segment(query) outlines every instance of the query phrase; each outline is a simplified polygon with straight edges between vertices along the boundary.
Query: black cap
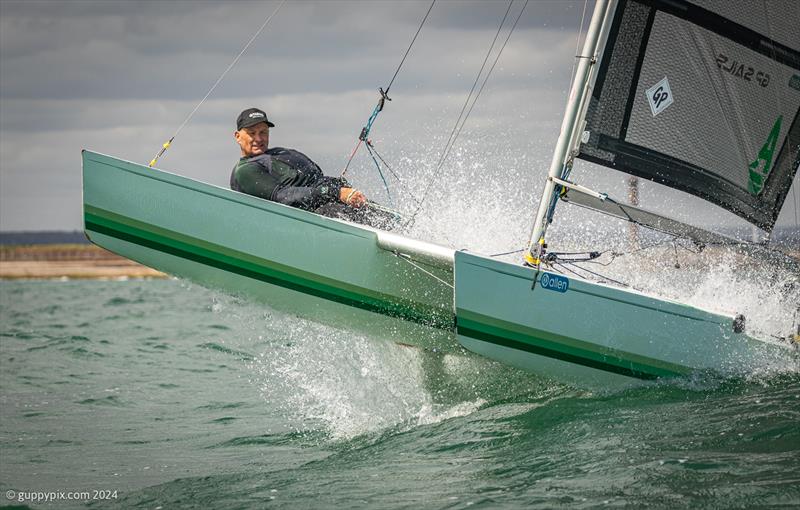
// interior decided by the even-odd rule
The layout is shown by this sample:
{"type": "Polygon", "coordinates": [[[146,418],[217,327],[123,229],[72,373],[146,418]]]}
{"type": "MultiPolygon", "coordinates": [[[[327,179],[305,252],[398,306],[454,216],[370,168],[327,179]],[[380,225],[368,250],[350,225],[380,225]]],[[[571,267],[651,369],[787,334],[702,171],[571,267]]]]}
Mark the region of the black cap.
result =
{"type": "Polygon", "coordinates": [[[262,122],[266,123],[270,127],[274,127],[274,124],[268,120],[266,113],[259,109],[255,108],[249,108],[240,113],[237,119],[237,130],[252,126],[262,122]]]}

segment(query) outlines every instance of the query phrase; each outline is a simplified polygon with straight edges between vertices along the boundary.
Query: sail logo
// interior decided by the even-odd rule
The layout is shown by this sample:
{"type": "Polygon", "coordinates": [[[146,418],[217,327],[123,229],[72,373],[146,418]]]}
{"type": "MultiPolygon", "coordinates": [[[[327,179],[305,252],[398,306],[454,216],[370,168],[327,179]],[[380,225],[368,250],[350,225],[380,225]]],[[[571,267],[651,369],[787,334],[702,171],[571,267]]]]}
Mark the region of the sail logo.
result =
{"type": "Polygon", "coordinates": [[[732,76],[737,77],[749,82],[754,81],[762,87],[767,87],[770,82],[770,74],[761,70],[757,70],[734,59],[730,59],[726,54],[719,53],[716,58],[716,63],[718,68],[732,76]]]}
{"type": "Polygon", "coordinates": [[[778,116],[765,142],[759,151],[756,159],[749,166],[749,190],[752,195],[757,196],[762,192],[766,180],[772,168],[773,158],[780,134],[782,121],[782,116],[778,116]]]}
{"type": "Polygon", "coordinates": [[[543,288],[563,293],[567,292],[569,285],[569,280],[565,277],[558,275],[546,273],[543,273],[540,279],[540,283],[543,288]]]}
{"type": "Polygon", "coordinates": [[[672,104],[674,100],[667,77],[665,77],[650,88],[646,90],[646,94],[649,106],[654,117],[663,111],[672,104]]]}

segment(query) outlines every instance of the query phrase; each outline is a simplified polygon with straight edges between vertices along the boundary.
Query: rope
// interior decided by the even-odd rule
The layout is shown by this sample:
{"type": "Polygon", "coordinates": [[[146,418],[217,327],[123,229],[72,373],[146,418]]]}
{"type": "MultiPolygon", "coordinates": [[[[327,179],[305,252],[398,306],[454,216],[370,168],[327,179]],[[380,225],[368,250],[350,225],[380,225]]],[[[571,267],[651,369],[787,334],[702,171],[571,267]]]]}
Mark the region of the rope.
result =
{"type": "Polygon", "coordinates": [[[502,256],[519,253],[525,250],[525,248],[521,249],[506,252],[493,254],[489,255],[489,257],[493,257],[491,258],[502,256]]]}
{"type": "Polygon", "coordinates": [[[419,211],[422,207],[427,196],[436,179],[440,175],[440,171],[451,151],[460,133],[467,121],[471,112],[484,88],[518,23],[528,3],[527,0],[518,14],[492,65],[487,73],[481,86],[459,127],[459,122],[469,102],[473,91],[482,73],[486,63],[509,12],[514,0],[511,0],[490,48],[473,85],[472,89],[465,102],[460,115],[449,138],[442,156],[441,156],[436,168],[423,192],[419,205],[412,215],[411,220],[404,228],[412,224],[419,211]]]}
{"type": "MultiPolygon", "coordinates": [[[[377,116],[383,109],[386,100],[392,101],[388,96],[388,93],[407,57],[431,11],[436,1],[437,0],[433,0],[421,22],[413,38],[392,77],[385,91],[381,88],[379,88],[380,97],[378,103],[374,109],[366,124],[362,129],[358,141],[351,154],[340,176],[344,177],[355,155],[363,142],[367,141],[370,132],[373,124],[377,116]]],[[[387,187],[387,194],[389,193],[387,187]]]]}
{"type": "Polygon", "coordinates": [[[406,193],[415,203],[419,204],[418,200],[413,194],[403,181],[387,162],[385,160],[370,141],[368,139],[367,145],[371,150],[374,154],[397,181],[406,193]]]}
{"type": "MultiPolygon", "coordinates": [[[[366,146],[371,149],[372,153],[376,156],[396,180],[406,194],[413,200],[415,204],[419,205],[419,201],[414,195],[405,183],[385,160],[370,141],[366,140],[366,146]]],[[[405,224],[410,223],[410,217],[395,210],[384,207],[370,201],[370,206],[389,212],[395,215],[405,224]]],[[[455,243],[448,237],[444,231],[439,228],[434,227],[433,231],[441,235],[452,247],[455,243]]],[[[435,221],[432,217],[423,211],[423,215],[428,218],[435,221]]]]}
{"type": "Polygon", "coordinates": [[[208,98],[230,70],[234,67],[244,53],[270,22],[287,0],[283,0],[267,18],[261,26],[251,38],[223,73],[219,77],[199,103],[195,107],[179,127],[171,138],[163,144],[161,149],[155,157],[150,162],[148,166],[152,168],[160,157],[164,154],[174,140],[200,107],[208,98]]]}
{"type": "Polygon", "coordinates": [[[499,25],[496,33],[483,61],[457,119],[449,136],[442,154],[437,162],[436,168],[437,172],[441,167],[449,152],[454,136],[463,117],[468,105],[487,63],[489,58],[498,38],[512,6],[514,0],[511,0],[499,25]]]}
{"type": "Polygon", "coordinates": [[[566,267],[566,263],[576,268],[586,272],[595,276],[603,280],[609,281],[617,284],[624,287],[630,287],[626,283],[615,280],[607,276],[592,271],[580,266],[575,263],[568,262],[559,264],[562,268],[573,273],[580,277],[585,278],[584,276],[566,267]]]}
{"type": "MultiPolygon", "coordinates": [[[[608,281],[624,287],[631,287],[627,283],[619,281],[597,272],[588,269],[576,263],[578,262],[598,265],[604,267],[609,266],[616,258],[648,250],[664,245],[669,244],[672,248],[675,258],[675,267],[680,268],[678,252],[679,248],[695,254],[699,253],[703,250],[694,250],[678,242],[681,238],[673,236],[672,238],[653,243],[647,246],[625,252],[618,252],[610,250],[606,250],[601,252],[552,252],[543,258],[543,262],[553,268],[557,266],[562,268],[562,269],[582,278],[587,278],[587,276],[579,273],[574,270],[567,267],[568,265],[592,275],[598,278],[602,281],[608,281]],[[612,258],[609,261],[604,263],[596,259],[609,252],[612,258]],[[575,257],[581,254],[585,257],[581,259],[575,258],[564,258],[563,255],[575,257]]],[[[507,252],[510,254],[515,252],[507,252]]]]}
{"type": "MultiPolygon", "coordinates": [[[[526,1],[514,22],[511,29],[499,51],[489,71],[485,77],[477,94],[465,117],[463,122],[459,128],[451,145],[451,151],[455,143],[455,142],[469,117],[479,97],[483,91],[503,51],[526,7],[529,0],[526,1]]],[[[449,154],[449,153],[445,157],[445,161],[449,154]]]]}
{"type": "Polygon", "coordinates": [[[371,144],[367,142],[366,146],[367,150],[376,166],[376,167],[384,185],[390,203],[394,208],[394,205],[388,184],[374,153],[371,144]]]}
{"type": "Polygon", "coordinates": [[[575,275],[581,278],[585,278],[585,276],[563,265],[559,264],[562,270],[558,270],[555,266],[550,267],[553,269],[560,273],[566,272],[565,271],[575,275]]]}
{"type": "Polygon", "coordinates": [[[454,287],[453,285],[443,280],[432,273],[426,270],[420,266],[416,264],[406,255],[395,252],[394,251],[394,255],[401,259],[405,261],[417,269],[425,273],[438,281],[443,284],[453,289],[454,287]]]}
{"type": "Polygon", "coordinates": [[[420,32],[432,9],[436,1],[437,0],[433,0],[426,13],[405,53],[386,90],[386,94],[387,94],[399,72],[420,32]]]}
{"type": "MultiPolygon", "coordinates": [[[[407,196],[408,196],[413,200],[415,204],[419,205],[419,201],[400,177],[385,160],[370,141],[366,140],[365,142],[368,148],[370,148],[372,152],[381,162],[397,181],[407,196]]],[[[389,209],[374,203],[370,202],[371,206],[391,213],[397,215],[406,225],[410,221],[410,217],[406,215],[402,214],[395,210],[389,209]]],[[[452,246],[456,244],[446,235],[446,233],[439,228],[434,227],[433,231],[439,234],[452,246]]],[[[423,215],[428,218],[435,221],[432,217],[423,211],[423,215]]]]}

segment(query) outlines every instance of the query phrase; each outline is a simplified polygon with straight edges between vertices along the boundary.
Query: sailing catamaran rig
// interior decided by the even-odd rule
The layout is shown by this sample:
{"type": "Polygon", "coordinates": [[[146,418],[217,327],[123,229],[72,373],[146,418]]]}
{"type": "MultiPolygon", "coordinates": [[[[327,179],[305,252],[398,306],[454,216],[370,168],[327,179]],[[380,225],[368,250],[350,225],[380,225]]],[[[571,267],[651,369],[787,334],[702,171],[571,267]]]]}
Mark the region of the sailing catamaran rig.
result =
{"type": "Polygon", "coordinates": [[[791,0],[746,4],[693,0],[597,0],[578,64],[568,104],[523,266],[291,208],[95,152],[83,151],[84,218],[86,235],[96,244],[161,271],[266,302],[276,309],[299,313],[329,324],[442,351],[464,348],[496,360],[580,386],[609,388],[708,371],[739,374],[794,355],[791,346],[747,336],[742,316],[714,312],[618,286],[560,274],[547,265],[546,234],[559,202],[573,203],[698,242],[728,244],[739,242],[624,203],[570,180],[574,160],[583,159],[682,190],[731,211],[769,233],[789,192],[800,161],[800,34],[794,26],[800,6],[791,0]]]}

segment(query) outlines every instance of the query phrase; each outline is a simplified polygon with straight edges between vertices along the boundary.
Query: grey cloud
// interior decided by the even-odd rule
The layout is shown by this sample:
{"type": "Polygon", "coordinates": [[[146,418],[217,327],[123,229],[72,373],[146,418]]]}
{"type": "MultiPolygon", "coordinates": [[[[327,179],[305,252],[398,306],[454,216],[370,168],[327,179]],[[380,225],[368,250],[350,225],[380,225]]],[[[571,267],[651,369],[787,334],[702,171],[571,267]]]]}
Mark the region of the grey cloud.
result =
{"type": "MultiPolygon", "coordinates": [[[[81,228],[80,149],[87,148],[144,164],[176,129],[278,2],[116,1],[0,2],[0,229],[81,228]]],[[[234,116],[245,107],[263,106],[277,124],[271,142],[308,152],[329,173],[339,173],[377,99],[377,88],[387,84],[429,3],[423,0],[411,2],[289,2],[181,133],[158,165],[167,170],[224,187],[238,152],[232,138],[234,116]]],[[[456,219],[472,194],[491,188],[504,198],[493,217],[515,218],[509,237],[527,229],[527,220],[510,206],[532,208],[559,129],[583,2],[531,1],[441,176],[436,193],[447,195],[446,182],[458,182],[462,191],[442,197],[441,213],[456,219]]],[[[392,98],[371,133],[378,147],[414,186],[426,183],[507,5],[505,1],[457,2],[439,0],[392,89],[392,98]]],[[[371,193],[381,197],[382,185],[370,160],[359,153],[351,177],[371,193]]],[[[589,176],[591,182],[612,182],[608,171],[589,176]]]]}
{"type": "MultiPolygon", "coordinates": [[[[20,59],[3,62],[0,80],[3,98],[98,98],[113,99],[142,98],[163,99],[201,98],[231,60],[229,55],[204,54],[200,51],[179,56],[142,57],[117,44],[89,46],[76,57],[67,52],[42,55],[33,61],[20,59]]],[[[313,57],[301,60],[279,56],[266,58],[246,56],[214,93],[220,97],[246,97],[255,93],[277,93],[325,91],[338,92],[386,86],[399,60],[397,55],[390,57],[362,57],[350,60],[313,57]]],[[[471,85],[492,37],[459,46],[441,44],[437,49],[438,58],[424,58],[432,53],[422,46],[406,63],[394,86],[396,92],[451,90],[463,90],[471,85]]],[[[572,43],[557,35],[520,32],[510,42],[492,79],[492,83],[513,87],[540,85],[553,81],[566,85],[568,69],[558,58],[564,53],[552,51],[554,46],[568,52],[572,43]],[[547,44],[533,43],[534,38],[547,44]]]]}
{"type": "MultiPolygon", "coordinates": [[[[54,15],[40,3],[6,4],[2,21],[0,92],[6,98],[179,98],[200,95],[229,62],[277,3],[227,3],[221,4],[177,2],[186,8],[163,7],[161,2],[102,2],[105,7],[94,13],[90,4],[79,2],[58,3],[54,15]],[[114,14],[107,3],[119,6],[121,12],[114,14]]],[[[271,93],[293,91],[310,92],[321,88],[335,92],[385,84],[395,69],[427,3],[349,2],[289,2],[265,33],[261,35],[232,73],[236,79],[225,82],[217,93],[231,97],[248,95],[259,83],[271,93]],[[414,16],[412,6],[422,8],[414,16]]],[[[454,86],[459,71],[469,73],[469,64],[480,61],[494,33],[495,20],[489,28],[483,22],[487,8],[503,14],[505,2],[440,2],[407,62],[402,77],[419,84],[443,87],[454,86]],[[481,21],[468,30],[449,24],[433,24],[434,14],[440,18],[472,16],[481,21]]],[[[535,46],[565,37],[561,31],[541,30],[541,21],[536,32],[519,27],[510,45],[535,46]]],[[[549,6],[533,2],[531,12],[549,6]]]]}

